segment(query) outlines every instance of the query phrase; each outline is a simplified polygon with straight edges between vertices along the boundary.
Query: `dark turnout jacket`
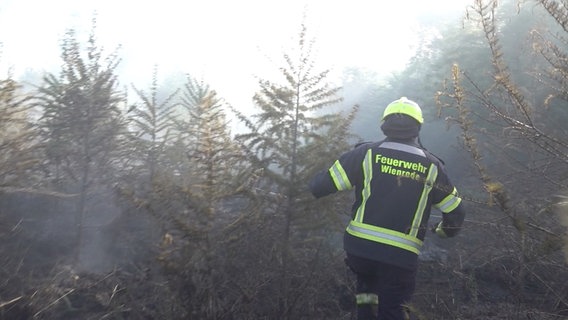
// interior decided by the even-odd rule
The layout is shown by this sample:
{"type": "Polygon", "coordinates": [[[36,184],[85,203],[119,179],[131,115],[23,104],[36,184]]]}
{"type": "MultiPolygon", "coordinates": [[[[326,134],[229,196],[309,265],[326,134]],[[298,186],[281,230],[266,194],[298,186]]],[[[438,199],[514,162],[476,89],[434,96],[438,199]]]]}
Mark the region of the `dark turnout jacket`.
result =
{"type": "Polygon", "coordinates": [[[399,142],[386,140],[381,142],[365,143],[342,155],[328,170],[318,173],[310,182],[310,191],[317,198],[339,191],[355,189],[355,201],[352,208],[352,219],[346,229],[344,237],[344,249],[349,254],[394,265],[411,270],[417,268],[417,259],[427,230],[431,207],[433,206],[442,212],[441,233],[449,237],[455,235],[463,223],[464,215],[460,197],[447,175],[442,162],[426,150],[411,141],[399,142]]]}

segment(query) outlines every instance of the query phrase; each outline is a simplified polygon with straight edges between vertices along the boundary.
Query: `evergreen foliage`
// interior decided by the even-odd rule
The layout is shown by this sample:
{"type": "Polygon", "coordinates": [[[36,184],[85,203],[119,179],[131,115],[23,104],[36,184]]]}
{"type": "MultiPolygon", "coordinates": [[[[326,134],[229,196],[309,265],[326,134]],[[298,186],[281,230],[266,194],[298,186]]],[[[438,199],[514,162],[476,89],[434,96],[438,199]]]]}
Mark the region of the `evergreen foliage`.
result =
{"type": "Polygon", "coordinates": [[[227,105],[209,86],[201,82],[189,78],[184,87],[181,105],[187,117],[187,121],[180,120],[176,121],[177,135],[176,140],[185,144],[185,149],[189,158],[193,165],[185,171],[195,178],[193,184],[198,190],[194,193],[204,195],[214,201],[231,194],[236,188],[234,177],[238,175],[241,158],[240,150],[232,139],[227,118],[225,114],[227,105]]]}
{"type": "Polygon", "coordinates": [[[242,155],[240,150],[231,138],[225,114],[226,103],[206,84],[188,76],[187,81],[181,91],[181,100],[172,117],[172,133],[165,149],[166,167],[162,168],[160,176],[152,182],[154,193],[150,200],[153,208],[164,222],[168,232],[167,237],[176,237],[176,245],[166,245],[163,249],[160,258],[165,267],[180,283],[180,294],[190,294],[186,297],[188,310],[194,316],[201,319],[220,319],[233,307],[233,297],[228,301],[222,298],[223,292],[227,290],[227,270],[234,268],[234,261],[241,258],[230,252],[223,254],[224,248],[228,243],[226,226],[237,223],[243,214],[235,207],[227,209],[227,201],[231,204],[231,198],[241,191],[242,178],[247,176],[247,169],[242,166],[242,155]],[[191,288],[190,292],[186,292],[187,286],[191,288]]]}
{"type": "Polygon", "coordinates": [[[236,116],[245,123],[250,132],[237,135],[236,139],[244,144],[252,163],[262,170],[265,181],[262,192],[273,200],[268,211],[273,217],[273,224],[270,228],[274,238],[273,243],[278,265],[274,266],[279,271],[278,280],[279,288],[274,288],[272,294],[277,297],[277,301],[265,301],[273,305],[285,319],[299,316],[304,308],[305,301],[319,300],[294,283],[306,283],[317,286],[313,278],[308,278],[299,270],[310,270],[310,265],[319,263],[330,249],[314,236],[327,234],[328,239],[338,212],[320,204],[317,211],[308,200],[307,181],[315,172],[328,167],[337,156],[349,148],[349,129],[357,108],[353,108],[348,114],[322,112],[324,108],[334,106],[343,100],[337,96],[340,88],[331,86],[327,80],[329,71],[317,71],[313,55],[313,41],[308,39],[306,27],[302,25],[295,52],[283,54],[284,66],[279,68],[282,81],[259,80],[260,90],[253,99],[260,112],[252,116],[252,120],[235,110],[236,116]],[[316,259],[308,262],[305,257],[316,259]]]}
{"type": "Polygon", "coordinates": [[[354,308],[354,281],[342,262],[341,236],[350,211],[351,195],[344,193],[314,201],[306,187],[309,178],[319,170],[326,170],[340,154],[352,148],[358,134],[375,139],[384,105],[404,95],[419,101],[428,120],[421,132],[455,158],[463,152],[450,147],[456,137],[472,159],[458,163],[446,157],[449,171],[455,171],[469,213],[463,233],[446,246],[449,256],[424,262],[419,270],[417,291],[411,309],[420,319],[467,319],[471,318],[562,319],[568,310],[565,257],[561,255],[566,224],[567,138],[566,6],[560,1],[534,0],[538,5],[527,10],[526,2],[504,2],[476,0],[462,28],[449,27],[423,44],[406,69],[385,80],[363,70],[347,70],[340,88],[329,83],[329,70],[318,71],[313,45],[303,24],[296,43],[284,56],[278,79],[261,79],[253,101],[259,112],[249,117],[226,103],[211,87],[188,76],[181,90],[159,89],[156,67],[148,94],[134,87],[139,101],[127,111],[128,125],[123,124],[124,97],[117,89],[117,55],[104,56],[92,32],[85,51],[70,29],[61,45],[63,62],[61,75],[47,74],[38,88],[35,103],[43,111],[35,127],[28,99],[13,79],[0,80],[0,232],[1,248],[0,319],[71,317],[75,318],[264,319],[346,319],[354,308]],[[99,191],[101,183],[113,186],[124,214],[95,228],[108,244],[104,253],[119,255],[108,274],[78,273],[75,265],[69,266],[68,247],[82,248],[87,217],[102,213],[90,204],[113,202],[99,191]],[[226,108],[230,108],[249,131],[231,136],[226,108]],[[75,194],[29,192],[26,188],[43,179],[51,189],[75,194]],[[432,119],[436,112],[460,128],[444,132],[441,123],[432,119]],[[77,238],[69,237],[65,230],[77,227],[77,238]],[[49,234],[49,227],[59,223],[65,227],[49,234]],[[38,162],[48,179],[35,172],[38,162]],[[546,17],[531,14],[543,8],[546,17]],[[74,214],[74,223],[61,220],[74,214]],[[443,108],[433,109],[435,98],[443,108]]]}
{"type": "Polygon", "coordinates": [[[61,49],[64,63],[60,77],[48,73],[43,79],[44,83],[38,90],[37,103],[42,109],[42,115],[39,123],[46,143],[47,159],[52,166],[52,178],[59,181],[79,182],[81,187],[87,187],[95,176],[106,173],[112,159],[112,151],[116,150],[118,137],[123,127],[119,106],[123,99],[122,95],[117,91],[117,80],[114,72],[119,62],[116,56],[110,56],[106,61],[102,60],[102,49],[97,46],[93,33],[88,40],[87,57],[82,57],[80,45],[77,41],[73,29],[66,33],[61,49]]]}
{"type": "Polygon", "coordinates": [[[117,82],[115,71],[119,61],[116,56],[112,55],[103,61],[101,48],[97,45],[94,32],[95,21],[93,24],[93,30],[89,38],[85,58],[82,54],[80,45],[75,36],[74,30],[68,30],[61,46],[63,63],[60,77],[48,73],[44,78],[42,86],[38,88],[37,105],[43,109],[39,123],[41,135],[46,145],[46,154],[48,178],[57,185],[59,190],[78,194],[79,198],[75,215],[75,223],[77,236],[75,262],[79,262],[85,227],[84,222],[89,211],[88,206],[89,194],[97,184],[110,184],[113,162],[117,161],[120,144],[120,135],[124,128],[123,121],[119,106],[123,99],[122,95],[116,90],[117,82]]]}
{"type": "MultiPolygon", "coordinates": [[[[147,169],[150,183],[154,180],[156,170],[163,155],[166,149],[166,145],[173,122],[172,118],[173,114],[173,110],[176,104],[172,102],[176,97],[179,90],[173,92],[160,102],[158,100],[158,69],[156,65],[154,71],[149,95],[141,90],[134,88],[138,97],[141,101],[141,105],[134,105],[129,109],[132,114],[129,118],[134,127],[130,130],[135,154],[140,155],[139,159],[143,159],[144,163],[142,169],[147,169]]],[[[141,171],[137,171],[138,176],[141,171]]]]}
{"type": "Polygon", "coordinates": [[[29,179],[33,176],[29,173],[40,161],[36,131],[33,125],[28,119],[30,111],[29,96],[26,96],[21,93],[21,86],[13,79],[0,80],[0,187],[14,187],[18,186],[23,187],[28,183],[34,183],[29,179]]]}

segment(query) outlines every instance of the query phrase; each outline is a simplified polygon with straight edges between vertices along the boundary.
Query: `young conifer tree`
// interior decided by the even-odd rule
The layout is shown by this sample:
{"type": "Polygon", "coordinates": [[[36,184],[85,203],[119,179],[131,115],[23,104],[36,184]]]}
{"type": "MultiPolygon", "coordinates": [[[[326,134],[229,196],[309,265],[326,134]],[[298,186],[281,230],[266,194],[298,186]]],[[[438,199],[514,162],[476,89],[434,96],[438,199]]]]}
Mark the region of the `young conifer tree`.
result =
{"type": "Polygon", "coordinates": [[[159,92],[158,85],[158,69],[156,65],[153,74],[152,82],[149,95],[140,89],[134,88],[141,102],[132,106],[129,111],[132,112],[130,119],[133,124],[133,128],[131,138],[135,152],[144,162],[144,167],[148,172],[148,182],[153,183],[161,159],[163,159],[166,146],[173,123],[172,119],[174,106],[178,105],[172,101],[176,98],[179,90],[175,90],[160,102],[158,96],[159,92]]]}
{"type": "Polygon", "coordinates": [[[121,133],[124,128],[122,116],[119,106],[123,101],[123,97],[117,89],[117,79],[115,73],[119,60],[114,54],[104,59],[102,53],[102,48],[98,46],[95,36],[95,21],[92,28],[87,47],[84,53],[72,29],[66,33],[61,46],[63,64],[60,76],[48,74],[43,78],[43,83],[38,90],[37,103],[43,111],[39,124],[42,136],[46,144],[46,157],[52,180],[60,188],[67,192],[78,193],[79,201],[75,221],[77,228],[77,248],[76,259],[78,260],[83,234],[85,216],[87,212],[87,202],[89,193],[95,185],[101,185],[109,182],[112,166],[117,157],[121,133]]]}
{"type": "Polygon", "coordinates": [[[163,259],[187,285],[193,288],[187,307],[200,319],[219,319],[227,307],[223,302],[222,297],[227,294],[220,283],[225,259],[229,259],[220,253],[226,240],[225,227],[240,215],[237,209],[225,206],[223,202],[238,192],[242,158],[241,152],[231,137],[228,122],[225,115],[226,102],[206,84],[189,77],[180,92],[181,101],[173,119],[172,132],[167,150],[172,175],[168,181],[162,181],[160,188],[155,189],[159,197],[171,200],[169,205],[162,206],[160,210],[168,212],[165,219],[171,223],[170,228],[183,236],[170,253],[163,255],[163,259]],[[176,209],[171,203],[181,207],[176,209]]]}
{"type": "Polygon", "coordinates": [[[313,40],[308,39],[306,26],[302,23],[295,52],[284,53],[284,65],[279,68],[282,81],[259,80],[260,89],[254,96],[253,101],[260,111],[249,118],[234,109],[238,118],[244,122],[249,132],[237,135],[236,139],[243,143],[253,164],[263,170],[264,178],[262,190],[257,190],[266,197],[267,210],[273,215],[271,230],[273,239],[277,239],[274,244],[278,257],[279,265],[274,267],[279,269],[276,308],[284,318],[291,317],[302,308],[302,303],[310,300],[300,288],[292,288],[290,284],[300,278],[307,285],[312,284],[313,276],[310,280],[308,274],[316,263],[309,267],[307,259],[313,259],[308,252],[313,250],[314,234],[330,229],[329,223],[333,218],[333,210],[326,212],[321,208],[314,210],[307,186],[308,180],[315,171],[322,169],[341,152],[348,150],[349,126],[356,110],[355,106],[347,115],[326,112],[325,108],[339,104],[342,100],[338,95],[341,88],[331,85],[329,79],[329,70],[318,71],[313,54],[313,40]]]}

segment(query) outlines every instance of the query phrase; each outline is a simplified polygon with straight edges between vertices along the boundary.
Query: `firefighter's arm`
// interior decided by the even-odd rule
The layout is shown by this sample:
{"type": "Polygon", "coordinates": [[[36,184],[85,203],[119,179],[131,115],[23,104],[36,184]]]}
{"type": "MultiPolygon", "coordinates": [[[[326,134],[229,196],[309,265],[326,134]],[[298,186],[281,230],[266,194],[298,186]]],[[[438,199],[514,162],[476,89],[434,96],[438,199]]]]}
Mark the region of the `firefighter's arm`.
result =
{"type": "Polygon", "coordinates": [[[465,211],[462,204],[459,204],[453,211],[447,214],[443,214],[443,219],[438,223],[434,225],[432,231],[442,238],[452,237],[456,235],[461,229],[464,219],[465,215],[465,211]]]}
{"type": "Polygon", "coordinates": [[[336,192],[337,191],[329,174],[328,171],[321,171],[312,178],[309,183],[309,188],[314,197],[319,198],[336,192]]]}
{"type": "Polygon", "coordinates": [[[465,211],[461,199],[458,195],[456,190],[454,187],[453,191],[439,202],[433,205],[442,212],[442,220],[433,226],[432,231],[441,237],[453,237],[460,231],[465,217],[465,211]]]}
{"type": "Polygon", "coordinates": [[[327,171],[323,171],[316,174],[309,184],[310,190],[315,197],[318,198],[334,193],[338,191],[349,190],[353,188],[353,187],[344,167],[341,160],[337,160],[327,171]]]}
{"type": "Polygon", "coordinates": [[[309,183],[309,188],[313,195],[318,198],[334,193],[338,191],[350,190],[354,187],[354,183],[358,177],[358,173],[356,168],[360,168],[360,159],[361,148],[356,148],[356,149],[344,154],[337,160],[333,164],[328,170],[322,171],[315,175],[309,183]]]}

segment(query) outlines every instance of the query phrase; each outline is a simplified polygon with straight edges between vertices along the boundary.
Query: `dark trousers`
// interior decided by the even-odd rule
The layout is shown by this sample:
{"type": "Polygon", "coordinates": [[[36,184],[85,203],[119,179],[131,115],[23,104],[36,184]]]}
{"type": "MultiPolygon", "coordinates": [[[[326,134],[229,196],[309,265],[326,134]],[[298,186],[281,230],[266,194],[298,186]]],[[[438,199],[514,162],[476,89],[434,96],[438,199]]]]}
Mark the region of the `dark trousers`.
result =
{"type": "Polygon", "coordinates": [[[358,320],[404,320],[408,319],[407,308],[404,306],[410,301],[415,289],[416,270],[409,270],[388,264],[353,256],[348,254],[347,256],[346,263],[357,276],[357,295],[358,301],[357,310],[358,320]],[[367,297],[375,295],[378,297],[378,311],[376,301],[367,297]]]}

